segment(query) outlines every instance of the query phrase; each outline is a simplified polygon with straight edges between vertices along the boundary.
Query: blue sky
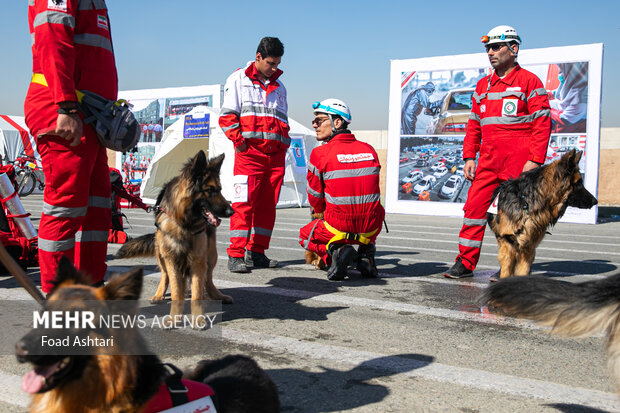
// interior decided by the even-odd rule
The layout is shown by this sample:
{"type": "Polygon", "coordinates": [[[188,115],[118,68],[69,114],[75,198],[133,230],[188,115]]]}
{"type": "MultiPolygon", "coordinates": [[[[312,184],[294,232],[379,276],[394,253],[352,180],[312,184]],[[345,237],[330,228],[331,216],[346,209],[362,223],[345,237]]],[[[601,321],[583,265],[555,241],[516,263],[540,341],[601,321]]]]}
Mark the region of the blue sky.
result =
{"type": "MultiPolygon", "coordinates": [[[[601,126],[620,127],[620,116],[617,109],[620,96],[620,1],[530,1],[500,2],[436,1],[326,1],[289,0],[268,2],[193,0],[107,0],[117,60],[121,90],[223,83],[231,72],[253,58],[258,41],[264,36],[278,36],[286,46],[281,66],[289,97],[290,116],[307,126],[312,118],[311,103],[329,97],[341,98],[351,106],[353,117],[352,129],[387,129],[390,60],[428,57],[483,52],[479,38],[495,25],[506,24],[516,27],[523,40],[522,49],[597,43],[604,43],[601,126]]],[[[0,114],[22,115],[24,98],[31,73],[30,41],[27,24],[27,0],[5,0],[0,7],[2,19],[0,34],[3,39],[2,75],[0,79],[0,114]]]]}

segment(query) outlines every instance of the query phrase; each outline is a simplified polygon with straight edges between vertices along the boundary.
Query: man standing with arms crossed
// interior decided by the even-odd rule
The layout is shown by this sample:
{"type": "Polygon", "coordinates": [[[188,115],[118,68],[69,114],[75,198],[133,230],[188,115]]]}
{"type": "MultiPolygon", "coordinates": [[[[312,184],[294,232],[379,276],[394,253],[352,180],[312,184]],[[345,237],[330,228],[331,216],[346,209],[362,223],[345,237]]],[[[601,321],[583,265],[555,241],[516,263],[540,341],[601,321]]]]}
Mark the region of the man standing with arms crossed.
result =
{"type": "Polygon", "coordinates": [[[232,206],[235,212],[230,221],[231,244],[227,250],[229,256],[228,269],[236,273],[248,273],[250,267],[275,268],[278,262],[265,256],[265,251],[269,246],[276,215],[276,206],[284,176],[286,150],[290,144],[288,119],[287,94],[282,82],[278,80],[282,73],[278,68],[285,48],[277,37],[265,37],[259,43],[254,62],[250,62],[244,69],[237,69],[226,81],[223,101],[219,124],[226,135],[233,143],[235,150],[234,173],[234,195],[232,206]]]}
{"type": "MultiPolygon", "coordinates": [[[[544,163],[551,130],[550,108],[546,90],[538,77],[532,73],[520,67],[516,61],[521,41],[515,29],[509,26],[497,26],[482,38],[494,73],[479,80],[472,98],[472,109],[463,146],[464,177],[472,182],[464,208],[464,223],[459,235],[459,253],[453,266],[443,274],[448,278],[458,278],[471,277],[479,259],[486,223],[486,213],[490,205],[493,192],[501,182],[516,177],[522,173],[538,167],[544,163]],[[478,167],[474,160],[479,152],[478,167]]],[[[490,280],[495,281],[496,273],[490,280]]]]}
{"type": "Polygon", "coordinates": [[[29,0],[28,15],[32,43],[33,65],[33,78],[28,90],[24,107],[26,124],[37,141],[45,178],[44,204],[39,229],[38,244],[42,291],[49,294],[56,271],[58,259],[64,255],[70,258],[76,267],[92,278],[93,284],[102,284],[106,272],[107,236],[111,224],[110,201],[110,183],[106,150],[99,142],[93,128],[84,125],[77,106],[76,90],[87,90],[112,100],[117,100],[118,82],[110,32],[109,19],[105,0],[29,0]]]}

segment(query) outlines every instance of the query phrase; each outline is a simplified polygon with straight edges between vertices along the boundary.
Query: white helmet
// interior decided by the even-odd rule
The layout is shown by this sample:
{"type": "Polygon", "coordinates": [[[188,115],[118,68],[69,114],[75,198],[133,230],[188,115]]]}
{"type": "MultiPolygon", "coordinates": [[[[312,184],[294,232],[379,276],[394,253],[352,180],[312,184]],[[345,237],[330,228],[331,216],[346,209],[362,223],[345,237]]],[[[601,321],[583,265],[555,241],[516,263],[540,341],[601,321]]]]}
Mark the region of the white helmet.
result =
{"type": "Polygon", "coordinates": [[[351,115],[350,110],[346,103],[338,99],[333,98],[329,98],[322,101],[321,102],[317,101],[312,105],[315,114],[319,113],[323,113],[329,115],[335,115],[340,116],[348,125],[351,121],[351,115]]]}
{"type": "Polygon", "coordinates": [[[497,43],[504,43],[515,42],[520,45],[521,43],[521,39],[516,31],[513,27],[505,25],[500,25],[490,30],[487,35],[481,37],[481,42],[487,45],[497,43]]]}

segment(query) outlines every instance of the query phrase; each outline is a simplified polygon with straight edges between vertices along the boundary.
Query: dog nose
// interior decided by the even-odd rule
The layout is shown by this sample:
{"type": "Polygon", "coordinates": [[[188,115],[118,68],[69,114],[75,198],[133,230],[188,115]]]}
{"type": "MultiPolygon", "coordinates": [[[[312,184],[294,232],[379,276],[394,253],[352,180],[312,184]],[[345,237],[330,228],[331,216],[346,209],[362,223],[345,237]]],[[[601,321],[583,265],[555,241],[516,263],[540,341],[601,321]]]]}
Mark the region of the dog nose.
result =
{"type": "Polygon", "coordinates": [[[30,354],[29,353],[26,342],[24,340],[20,340],[16,343],[15,348],[16,357],[17,355],[18,359],[21,359],[26,357],[30,354]]]}

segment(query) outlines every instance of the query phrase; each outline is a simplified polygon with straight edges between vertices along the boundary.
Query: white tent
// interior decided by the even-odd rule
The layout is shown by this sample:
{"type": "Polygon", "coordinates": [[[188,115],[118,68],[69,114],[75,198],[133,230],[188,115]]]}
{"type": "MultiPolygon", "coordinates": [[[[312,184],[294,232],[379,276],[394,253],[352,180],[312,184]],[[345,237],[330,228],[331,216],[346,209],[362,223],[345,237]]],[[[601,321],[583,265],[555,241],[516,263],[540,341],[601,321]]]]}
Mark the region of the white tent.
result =
{"type": "Polygon", "coordinates": [[[40,156],[36,148],[36,144],[35,140],[29,133],[23,116],[18,116],[0,115],[0,154],[4,163],[15,160],[15,158],[25,153],[26,155],[35,157],[38,161],[40,167],[40,156]]]}
{"type": "MultiPolygon", "coordinates": [[[[200,106],[195,108],[166,129],[161,145],[154,156],[142,182],[141,191],[141,196],[146,203],[154,204],[159,193],[164,184],[177,175],[183,164],[200,150],[208,151],[208,156],[212,158],[224,152],[225,158],[221,171],[221,179],[224,196],[230,200],[233,194],[233,177],[234,149],[232,144],[220,128],[218,122],[220,109],[211,107],[200,106]],[[200,118],[209,116],[209,138],[184,138],[185,117],[200,118]]],[[[314,132],[289,118],[291,145],[287,153],[285,175],[277,207],[308,206],[306,188],[306,165],[310,153],[316,144],[316,136],[314,132]]]]}

